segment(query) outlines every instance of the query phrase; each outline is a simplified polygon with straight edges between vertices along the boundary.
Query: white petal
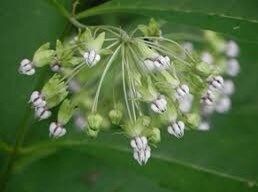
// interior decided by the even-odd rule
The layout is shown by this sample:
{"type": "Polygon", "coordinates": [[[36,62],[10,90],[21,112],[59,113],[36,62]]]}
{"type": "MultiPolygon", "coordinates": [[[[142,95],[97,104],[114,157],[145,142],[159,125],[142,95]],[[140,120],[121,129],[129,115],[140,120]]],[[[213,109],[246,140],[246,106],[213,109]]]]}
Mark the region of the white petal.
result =
{"type": "Polygon", "coordinates": [[[22,66],[26,65],[32,62],[28,59],[23,59],[20,64],[22,66]]]}
{"type": "Polygon", "coordinates": [[[52,122],[49,127],[49,131],[52,135],[53,134],[56,127],[57,127],[57,123],[56,122],[52,122]]]}
{"type": "Polygon", "coordinates": [[[141,138],[143,146],[146,146],[148,143],[147,138],[144,136],[141,137],[141,138]]]}
{"type": "Polygon", "coordinates": [[[88,58],[90,63],[92,63],[94,61],[96,54],[97,53],[93,50],[91,50],[89,54],[89,57],[88,58]]]}
{"type": "Polygon", "coordinates": [[[66,129],[63,128],[61,132],[58,136],[59,137],[61,137],[65,135],[66,133],[66,129]]]}
{"type": "Polygon", "coordinates": [[[213,56],[208,52],[204,52],[203,54],[202,52],[201,60],[206,63],[208,64],[212,64],[214,59],[213,60],[213,56]]]}
{"type": "Polygon", "coordinates": [[[85,52],[83,55],[83,56],[88,62],[89,52],[85,52]]]}
{"type": "Polygon", "coordinates": [[[99,54],[97,54],[95,59],[98,63],[99,62],[101,58],[99,54]]]}
{"type": "Polygon", "coordinates": [[[135,138],[137,149],[141,150],[139,149],[142,149],[144,147],[142,141],[139,137],[137,137],[135,138]]]}
{"type": "Polygon", "coordinates": [[[239,73],[240,69],[240,66],[237,60],[235,59],[230,59],[227,63],[227,74],[234,77],[235,76],[239,73]]]}
{"type": "Polygon", "coordinates": [[[34,68],[26,72],[26,75],[34,75],[35,73],[35,69],[34,68]]]}
{"type": "Polygon", "coordinates": [[[216,102],[215,109],[218,113],[224,113],[226,112],[230,109],[231,105],[231,101],[229,97],[224,97],[222,98],[221,98],[216,102]]]}
{"type": "Polygon", "coordinates": [[[210,124],[208,122],[204,121],[203,121],[199,124],[198,129],[198,130],[203,131],[208,131],[210,128],[210,124]]]}
{"type": "Polygon", "coordinates": [[[229,80],[226,80],[223,85],[223,87],[222,92],[227,95],[232,95],[234,93],[235,89],[233,81],[229,80]]]}
{"type": "Polygon", "coordinates": [[[239,48],[236,42],[235,42],[231,40],[231,41],[228,42],[226,48],[226,55],[230,57],[237,57],[239,53],[239,48]]]}
{"type": "Polygon", "coordinates": [[[157,107],[155,104],[151,104],[151,109],[156,113],[161,113],[160,109],[158,108],[157,107]]]}
{"type": "Polygon", "coordinates": [[[131,147],[133,148],[137,148],[137,147],[136,143],[134,139],[133,138],[130,142],[131,147]]]}
{"type": "Polygon", "coordinates": [[[189,87],[185,84],[182,84],[181,87],[183,91],[187,94],[188,94],[190,90],[189,91],[189,87]]]}

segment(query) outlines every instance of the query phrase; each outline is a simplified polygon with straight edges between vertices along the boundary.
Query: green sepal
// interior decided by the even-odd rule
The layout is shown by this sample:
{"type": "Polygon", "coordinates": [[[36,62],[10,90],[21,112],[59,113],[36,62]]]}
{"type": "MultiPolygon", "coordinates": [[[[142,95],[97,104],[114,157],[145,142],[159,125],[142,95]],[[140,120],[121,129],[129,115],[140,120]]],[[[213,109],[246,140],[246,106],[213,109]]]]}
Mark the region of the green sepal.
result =
{"type": "Polygon", "coordinates": [[[105,32],[103,32],[99,34],[96,38],[89,41],[88,40],[87,47],[89,50],[94,50],[98,52],[98,54],[101,49],[103,45],[105,38],[105,32]]]}
{"type": "Polygon", "coordinates": [[[50,108],[51,108],[57,105],[68,95],[67,88],[67,87],[64,81],[61,81],[61,76],[57,74],[53,75],[44,86],[41,92],[44,96],[44,97],[47,102],[47,106],[50,108]]]}
{"type": "Polygon", "coordinates": [[[147,78],[141,78],[141,82],[140,83],[135,86],[137,86],[137,90],[138,90],[141,96],[141,98],[143,101],[150,102],[156,99],[158,95],[157,91],[154,86],[152,82],[150,77],[145,77],[147,78]]]}
{"type": "Polygon", "coordinates": [[[195,128],[199,125],[201,118],[199,114],[197,113],[189,113],[191,114],[187,114],[186,117],[186,122],[189,128],[190,127],[195,128]]]}
{"type": "Polygon", "coordinates": [[[130,137],[135,137],[137,136],[144,135],[145,130],[149,128],[151,121],[150,117],[148,116],[141,116],[135,121],[137,122],[127,122],[127,124],[123,127],[125,131],[126,134],[130,137]]]}
{"type": "Polygon", "coordinates": [[[118,103],[120,104],[118,104],[113,108],[115,109],[112,109],[109,113],[109,118],[112,124],[119,125],[120,122],[123,116],[122,109],[122,104],[118,103]]]}
{"type": "Polygon", "coordinates": [[[87,119],[88,121],[89,128],[96,131],[96,130],[100,130],[103,125],[103,117],[101,115],[97,114],[90,114],[87,119]]]}
{"type": "Polygon", "coordinates": [[[154,20],[156,19],[151,18],[148,25],[138,25],[138,29],[142,32],[144,36],[159,36],[157,37],[161,36],[161,32],[159,24],[154,20]]]}
{"type": "Polygon", "coordinates": [[[89,137],[94,138],[96,138],[98,136],[99,130],[96,130],[89,128],[86,129],[86,133],[89,137]]]}
{"type": "Polygon", "coordinates": [[[199,73],[200,74],[204,76],[208,76],[213,73],[214,69],[214,66],[212,65],[210,65],[204,62],[199,62],[201,63],[196,64],[196,69],[199,73]]]}
{"type": "Polygon", "coordinates": [[[73,45],[69,44],[68,43],[64,44],[59,40],[57,40],[56,43],[56,58],[61,66],[68,67],[72,67],[77,65],[83,62],[84,60],[83,58],[79,57],[74,57],[73,45]]]}
{"type": "Polygon", "coordinates": [[[148,130],[147,136],[150,142],[154,144],[159,143],[161,141],[161,137],[160,130],[157,128],[152,128],[148,130]]]}
{"type": "Polygon", "coordinates": [[[210,31],[205,31],[204,34],[205,37],[208,41],[213,50],[217,52],[218,53],[222,52],[224,50],[225,46],[225,41],[221,38],[214,32],[210,31]]]}
{"type": "Polygon", "coordinates": [[[50,43],[46,43],[40,47],[34,54],[33,59],[33,64],[37,67],[43,67],[43,66],[51,64],[53,62],[55,55],[55,51],[48,48],[50,48],[50,43]]]}
{"type": "Polygon", "coordinates": [[[67,99],[65,99],[62,103],[59,109],[58,114],[58,122],[62,124],[63,125],[67,124],[68,122],[72,116],[74,112],[76,107],[73,102],[67,99]]]}
{"type": "Polygon", "coordinates": [[[155,51],[154,50],[149,48],[145,43],[141,42],[136,42],[137,47],[144,61],[147,58],[153,59],[157,57],[159,54],[155,51]]]}

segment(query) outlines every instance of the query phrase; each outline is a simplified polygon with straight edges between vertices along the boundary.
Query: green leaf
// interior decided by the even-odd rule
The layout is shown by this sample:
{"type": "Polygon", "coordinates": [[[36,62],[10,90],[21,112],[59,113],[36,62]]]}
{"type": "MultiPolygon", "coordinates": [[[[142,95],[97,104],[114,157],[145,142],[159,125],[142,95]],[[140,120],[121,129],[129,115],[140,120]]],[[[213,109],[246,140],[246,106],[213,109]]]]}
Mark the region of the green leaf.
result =
{"type": "Polygon", "coordinates": [[[220,0],[216,1],[206,0],[189,1],[173,0],[159,0],[158,2],[155,0],[113,0],[101,5],[84,11],[76,15],[77,19],[103,14],[118,13],[123,13],[127,14],[129,13],[156,18],[161,18],[167,21],[167,25],[180,24],[189,25],[203,29],[207,29],[230,35],[242,40],[250,42],[258,42],[258,21],[257,2],[252,0],[243,1],[239,0],[233,1],[228,1],[220,0]]]}

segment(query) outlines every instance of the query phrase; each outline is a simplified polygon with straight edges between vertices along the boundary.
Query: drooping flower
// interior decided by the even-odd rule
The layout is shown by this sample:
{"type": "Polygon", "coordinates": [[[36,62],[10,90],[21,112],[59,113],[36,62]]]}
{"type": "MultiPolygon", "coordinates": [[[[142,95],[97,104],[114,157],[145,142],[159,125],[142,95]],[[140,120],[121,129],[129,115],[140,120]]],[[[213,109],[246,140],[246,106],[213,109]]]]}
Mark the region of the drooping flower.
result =
{"type": "Polygon", "coordinates": [[[60,124],[56,122],[52,122],[49,127],[49,136],[54,138],[58,138],[64,136],[66,133],[66,129],[60,124]]]}
{"type": "Polygon", "coordinates": [[[130,144],[133,149],[133,156],[136,161],[141,165],[142,165],[146,164],[151,155],[151,149],[148,145],[148,142],[146,137],[144,136],[140,136],[133,138],[130,143],[130,144]]]}
{"type": "Polygon", "coordinates": [[[175,121],[177,122],[172,122],[168,127],[167,129],[168,133],[175,136],[175,137],[179,138],[183,137],[184,133],[185,125],[182,121],[175,121]]]}

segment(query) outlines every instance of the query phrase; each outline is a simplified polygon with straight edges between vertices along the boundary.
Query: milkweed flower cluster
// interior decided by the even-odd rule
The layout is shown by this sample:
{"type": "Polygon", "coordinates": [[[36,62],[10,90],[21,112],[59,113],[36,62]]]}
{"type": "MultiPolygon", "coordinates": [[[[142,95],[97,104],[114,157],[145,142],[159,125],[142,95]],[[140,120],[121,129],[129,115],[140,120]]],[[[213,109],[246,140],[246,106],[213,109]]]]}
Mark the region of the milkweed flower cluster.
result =
{"type": "Polygon", "coordinates": [[[212,106],[216,102],[216,110],[221,112],[225,110],[222,106],[228,105],[229,100],[223,99],[217,100],[218,97],[233,94],[234,88],[232,82],[223,78],[225,73],[230,76],[237,75],[239,68],[236,58],[239,51],[236,43],[232,42],[227,43],[224,51],[229,58],[226,68],[214,64],[217,58],[210,53],[206,52],[199,54],[192,43],[182,45],[168,38],[161,36],[161,31],[157,23],[152,19],[148,25],[139,25],[136,30],[129,34],[120,28],[109,26],[86,27],[79,30],[78,34],[62,42],[58,39],[54,48],[50,47],[49,43],[44,44],[36,51],[31,60],[27,59],[22,60],[19,69],[20,74],[29,75],[35,74],[38,68],[48,66],[51,70],[53,75],[40,90],[34,90],[28,100],[35,112],[35,117],[41,120],[48,118],[55,113],[50,112],[55,108],[59,110],[55,120],[49,124],[49,136],[55,138],[62,137],[69,132],[67,125],[72,116],[77,127],[91,137],[97,137],[99,132],[115,125],[121,129],[126,136],[130,138],[130,145],[133,151],[133,157],[141,165],[146,164],[151,155],[151,146],[155,146],[161,139],[161,130],[164,126],[171,137],[182,138],[186,130],[195,129],[202,126],[207,129],[207,125],[203,124],[205,106],[212,106]],[[198,57],[190,52],[198,53],[198,57]],[[222,94],[217,94],[219,89],[222,94]]]}
{"type": "MultiPolygon", "coordinates": [[[[225,40],[221,37],[215,33],[210,31],[206,31],[203,38],[202,47],[195,42],[183,42],[182,45],[186,50],[193,54],[200,54],[200,59],[207,67],[216,70],[218,75],[209,77],[207,81],[209,84],[207,91],[204,94],[202,98],[202,104],[200,108],[201,118],[198,128],[199,130],[206,131],[210,129],[210,118],[214,112],[221,113],[225,113],[229,111],[231,107],[231,100],[230,98],[233,94],[235,90],[235,86],[232,79],[238,75],[240,71],[240,66],[238,58],[240,51],[238,44],[232,40],[225,40]]],[[[189,106],[192,104],[192,101],[188,99],[189,106]]],[[[187,107],[189,109],[192,107],[187,107]]],[[[193,108],[196,106],[192,106],[193,108]]]]}

